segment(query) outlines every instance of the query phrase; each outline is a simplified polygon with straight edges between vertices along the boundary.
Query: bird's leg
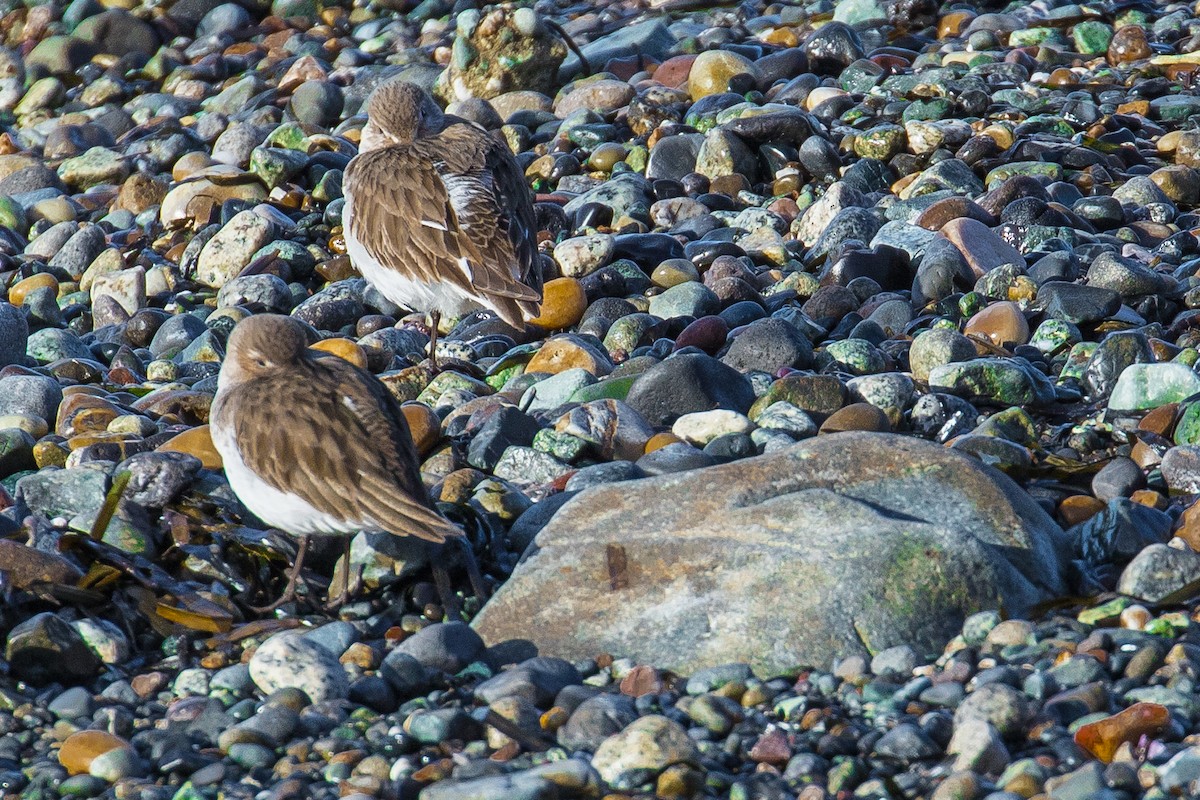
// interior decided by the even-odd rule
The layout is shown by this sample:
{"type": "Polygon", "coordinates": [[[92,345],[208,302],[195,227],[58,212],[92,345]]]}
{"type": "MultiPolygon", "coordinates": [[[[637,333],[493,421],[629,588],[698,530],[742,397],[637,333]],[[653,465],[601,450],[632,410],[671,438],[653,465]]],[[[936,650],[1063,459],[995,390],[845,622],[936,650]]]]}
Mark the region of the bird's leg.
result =
{"type": "Polygon", "coordinates": [[[429,312],[430,332],[430,356],[433,368],[436,372],[440,369],[438,363],[438,357],[436,352],[441,314],[439,310],[432,310],[429,312]]]}
{"type": "Polygon", "coordinates": [[[252,606],[248,608],[257,613],[268,613],[295,599],[297,585],[310,541],[310,536],[302,536],[299,540],[295,563],[288,572],[288,580],[283,593],[278,600],[266,606],[258,607],[252,606]]]}
{"type": "Polygon", "coordinates": [[[461,620],[461,608],[456,594],[453,589],[445,562],[445,544],[431,544],[429,548],[430,562],[435,585],[444,610],[445,615],[448,620],[457,621],[461,620]]]}
{"type": "Polygon", "coordinates": [[[332,593],[332,584],[325,604],[322,609],[328,612],[335,612],[348,602],[350,595],[350,565],[352,537],[343,537],[343,555],[341,561],[341,585],[339,594],[335,596],[332,593]]]}
{"type": "Polygon", "coordinates": [[[469,540],[465,535],[460,539],[464,552],[469,579],[476,596],[480,602],[487,601],[489,594],[469,540]]]}

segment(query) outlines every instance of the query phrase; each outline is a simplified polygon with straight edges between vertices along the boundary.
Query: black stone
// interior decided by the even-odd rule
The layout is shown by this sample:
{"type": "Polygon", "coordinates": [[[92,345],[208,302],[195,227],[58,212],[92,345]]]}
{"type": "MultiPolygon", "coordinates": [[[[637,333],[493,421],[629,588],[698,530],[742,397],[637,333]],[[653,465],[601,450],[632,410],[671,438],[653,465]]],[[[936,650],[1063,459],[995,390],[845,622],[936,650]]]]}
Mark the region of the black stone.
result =
{"type": "Polygon", "coordinates": [[[700,354],[676,355],[652,367],[635,379],[625,401],[653,425],[664,425],[672,423],[683,414],[720,408],[746,413],[755,400],[750,381],[734,369],[709,356],[700,354]]]}

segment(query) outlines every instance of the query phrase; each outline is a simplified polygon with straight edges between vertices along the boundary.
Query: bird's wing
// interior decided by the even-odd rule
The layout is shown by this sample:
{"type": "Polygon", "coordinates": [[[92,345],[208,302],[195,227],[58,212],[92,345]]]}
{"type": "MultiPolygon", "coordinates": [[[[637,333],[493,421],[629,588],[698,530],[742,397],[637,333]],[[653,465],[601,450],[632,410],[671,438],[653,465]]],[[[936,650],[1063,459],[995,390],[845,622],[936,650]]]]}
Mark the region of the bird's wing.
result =
{"type": "Polygon", "coordinates": [[[407,147],[389,147],[358,154],[347,166],[343,188],[351,205],[350,234],[382,265],[425,283],[452,283],[469,294],[476,294],[473,285],[478,255],[458,225],[447,189],[433,165],[407,147]]]}
{"type": "Polygon", "coordinates": [[[531,199],[521,171],[506,146],[481,129],[465,123],[450,126],[436,137],[418,140],[414,144],[435,167],[445,186],[459,226],[479,253],[482,261],[475,279],[476,287],[491,295],[536,303],[541,297],[541,273],[537,262],[536,225],[531,199]]]}
{"type": "Polygon", "coordinates": [[[441,542],[462,532],[435,510],[420,477],[417,454],[402,413],[396,401],[374,377],[337,358],[308,359],[297,367],[302,375],[267,376],[236,387],[238,408],[234,423],[242,458],[264,481],[278,489],[299,496],[310,505],[353,526],[441,542]],[[327,387],[331,391],[295,398],[296,385],[327,387]],[[279,408],[287,408],[287,418],[281,421],[277,414],[279,408]]]}

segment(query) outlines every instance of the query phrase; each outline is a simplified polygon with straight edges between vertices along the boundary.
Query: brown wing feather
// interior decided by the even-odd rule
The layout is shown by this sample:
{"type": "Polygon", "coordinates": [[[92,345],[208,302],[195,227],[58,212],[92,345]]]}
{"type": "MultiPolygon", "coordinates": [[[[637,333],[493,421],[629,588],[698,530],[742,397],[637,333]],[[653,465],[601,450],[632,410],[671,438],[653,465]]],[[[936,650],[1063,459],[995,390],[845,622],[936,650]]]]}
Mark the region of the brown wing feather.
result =
{"type": "Polygon", "coordinates": [[[337,358],[306,359],[295,373],[263,377],[237,387],[239,411],[234,421],[243,459],[267,484],[297,495],[316,508],[356,525],[438,542],[463,533],[436,511],[420,478],[418,458],[400,408],[387,390],[372,376],[337,358]],[[304,399],[294,397],[297,385],[329,387],[333,390],[314,399],[306,393],[304,399]],[[282,404],[291,411],[285,426],[265,415],[282,404]],[[346,485],[355,487],[353,492],[344,492],[346,485]]]}
{"type": "Polygon", "coordinates": [[[506,145],[476,126],[464,123],[449,126],[436,137],[418,140],[412,145],[434,164],[445,184],[460,227],[483,257],[487,275],[475,278],[477,287],[485,279],[488,283],[487,293],[537,303],[541,298],[541,272],[537,260],[536,223],[531,197],[522,172],[506,145]]]}
{"type": "MultiPolygon", "coordinates": [[[[429,283],[450,281],[474,296],[486,298],[510,324],[522,324],[518,303],[540,301],[540,293],[520,283],[507,265],[515,263],[511,243],[495,223],[497,212],[489,191],[478,192],[479,202],[454,204],[425,139],[408,146],[393,146],[358,155],[347,167],[346,184],[352,205],[351,233],[382,263],[429,283]],[[359,193],[372,195],[372,203],[353,201],[359,193]],[[470,267],[469,275],[460,265],[463,258],[470,267]]],[[[466,175],[464,181],[480,181],[479,175],[466,175]]]]}
{"type": "Polygon", "coordinates": [[[450,282],[471,294],[473,284],[458,262],[465,257],[470,261],[473,252],[453,221],[453,212],[446,189],[433,166],[406,148],[390,147],[357,155],[347,167],[344,187],[352,203],[351,232],[380,263],[427,283],[450,282]],[[362,196],[370,196],[372,202],[355,202],[362,196]]]}
{"type": "Polygon", "coordinates": [[[486,166],[493,176],[493,184],[497,205],[506,210],[507,233],[513,244],[519,271],[519,281],[537,293],[540,302],[543,282],[537,240],[538,227],[531,194],[523,172],[507,145],[489,136],[490,146],[487,151],[486,166]]]}

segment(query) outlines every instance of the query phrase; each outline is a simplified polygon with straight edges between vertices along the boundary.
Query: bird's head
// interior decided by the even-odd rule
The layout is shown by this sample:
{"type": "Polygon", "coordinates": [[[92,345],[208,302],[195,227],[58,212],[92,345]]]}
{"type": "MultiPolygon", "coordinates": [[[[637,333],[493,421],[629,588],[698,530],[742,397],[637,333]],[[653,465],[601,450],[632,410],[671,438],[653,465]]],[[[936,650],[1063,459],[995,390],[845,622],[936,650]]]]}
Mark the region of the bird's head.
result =
{"type": "Polygon", "coordinates": [[[418,86],[402,81],[391,81],[378,87],[369,98],[367,106],[368,121],[362,132],[360,153],[391,145],[410,143],[418,138],[440,132],[444,125],[444,114],[434,100],[418,86]]]}
{"type": "Polygon", "coordinates": [[[303,326],[298,321],[284,315],[262,314],[248,317],[239,322],[234,328],[228,339],[225,358],[222,364],[218,380],[220,386],[233,385],[277,370],[291,368],[307,356],[307,337],[303,326]]]}

